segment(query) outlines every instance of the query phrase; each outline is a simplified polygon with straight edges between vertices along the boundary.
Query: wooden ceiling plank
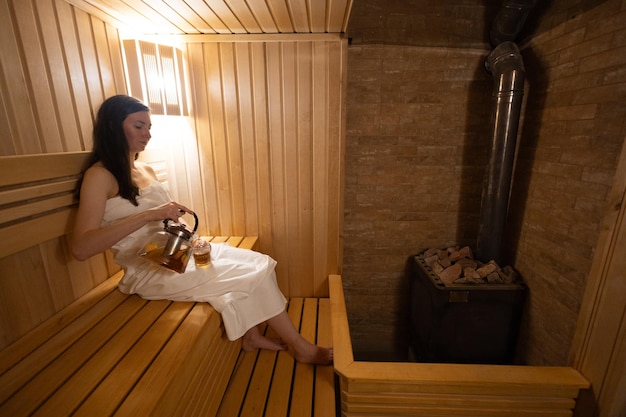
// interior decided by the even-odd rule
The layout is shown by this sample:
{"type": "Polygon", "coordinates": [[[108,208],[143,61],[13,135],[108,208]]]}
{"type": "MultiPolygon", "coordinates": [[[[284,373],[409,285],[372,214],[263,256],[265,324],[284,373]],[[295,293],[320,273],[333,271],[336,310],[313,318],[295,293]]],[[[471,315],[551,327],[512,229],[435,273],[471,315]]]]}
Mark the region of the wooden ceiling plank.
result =
{"type": "Polygon", "coordinates": [[[222,34],[228,34],[232,33],[228,27],[212,9],[208,6],[204,0],[186,0],[186,3],[204,20],[212,27],[215,33],[222,34]]]}
{"type": "MultiPolygon", "coordinates": [[[[231,10],[248,33],[263,33],[260,25],[255,16],[252,12],[250,5],[247,3],[263,3],[261,2],[246,2],[246,0],[226,0],[226,2],[229,6],[231,10]]],[[[260,5],[265,6],[264,3],[260,5]]]]}
{"type": "MultiPolygon", "coordinates": [[[[201,33],[216,33],[212,26],[211,21],[206,19],[200,15],[183,0],[165,0],[166,4],[187,22],[194,27],[196,32],[201,33]]],[[[193,33],[192,31],[187,33],[193,33]]]]}
{"type": "Polygon", "coordinates": [[[234,14],[229,5],[224,2],[224,0],[207,0],[209,6],[222,22],[227,26],[231,33],[248,33],[239,18],[234,14]]]}
{"type": "Polygon", "coordinates": [[[287,0],[289,9],[292,17],[295,28],[295,32],[300,33],[304,33],[311,32],[309,21],[309,16],[307,8],[306,0],[287,0]]]}
{"type": "Polygon", "coordinates": [[[128,19],[127,17],[115,11],[116,10],[111,11],[102,0],[65,0],[70,4],[76,7],[86,13],[99,19],[114,25],[118,28],[129,28],[128,19]]]}
{"type": "Polygon", "coordinates": [[[166,0],[65,0],[82,10],[120,29],[127,30],[130,37],[134,34],[151,35],[206,35],[221,34],[225,35],[250,34],[341,33],[345,32],[353,0],[166,0]]]}
{"type": "Polygon", "coordinates": [[[133,9],[139,14],[145,17],[145,19],[153,23],[157,31],[167,33],[179,33],[181,30],[168,19],[140,0],[125,0],[128,6],[133,9]]]}
{"type": "Polygon", "coordinates": [[[287,0],[267,0],[266,2],[277,24],[279,33],[294,33],[295,31],[287,5],[285,2],[287,0]]]}
{"type": "Polygon", "coordinates": [[[310,18],[309,17],[310,22],[311,32],[314,33],[322,33],[327,32],[326,19],[327,1],[311,0],[307,0],[308,2],[310,18]]]}
{"type": "Polygon", "coordinates": [[[182,33],[189,33],[187,34],[199,33],[198,30],[179,14],[175,9],[170,6],[170,0],[146,0],[146,3],[151,7],[158,13],[172,22],[172,24],[179,28],[182,33]]]}
{"type": "Polygon", "coordinates": [[[348,20],[353,0],[329,0],[329,13],[328,26],[327,31],[333,33],[345,33],[347,29],[348,20]]]}
{"type": "Polygon", "coordinates": [[[278,33],[278,27],[274,19],[270,10],[265,2],[250,1],[248,5],[251,11],[260,25],[262,33],[278,33]]]}

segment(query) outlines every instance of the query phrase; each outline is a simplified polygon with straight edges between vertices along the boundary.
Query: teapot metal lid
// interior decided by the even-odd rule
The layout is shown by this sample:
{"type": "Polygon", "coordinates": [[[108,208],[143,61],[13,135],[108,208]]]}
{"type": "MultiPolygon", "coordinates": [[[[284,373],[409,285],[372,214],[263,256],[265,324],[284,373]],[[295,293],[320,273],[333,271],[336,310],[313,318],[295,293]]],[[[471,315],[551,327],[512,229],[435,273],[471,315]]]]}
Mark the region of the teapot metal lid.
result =
{"type": "Polygon", "coordinates": [[[188,229],[185,224],[181,223],[173,222],[169,225],[169,219],[163,220],[164,226],[165,231],[183,239],[188,240],[194,235],[197,229],[198,225],[198,216],[193,212],[189,212],[194,216],[195,223],[192,231],[188,229]]]}

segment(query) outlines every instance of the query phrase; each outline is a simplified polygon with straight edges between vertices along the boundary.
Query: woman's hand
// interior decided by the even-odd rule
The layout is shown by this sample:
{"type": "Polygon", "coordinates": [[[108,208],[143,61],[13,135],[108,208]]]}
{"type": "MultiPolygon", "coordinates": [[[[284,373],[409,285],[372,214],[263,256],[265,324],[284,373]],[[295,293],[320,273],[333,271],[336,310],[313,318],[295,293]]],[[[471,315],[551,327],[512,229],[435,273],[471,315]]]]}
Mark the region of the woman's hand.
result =
{"type": "Polygon", "coordinates": [[[156,221],[160,221],[168,219],[174,221],[178,221],[179,218],[186,213],[193,213],[193,211],[186,207],[178,203],[174,202],[170,202],[154,208],[148,210],[151,214],[151,220],[156,221]]]}

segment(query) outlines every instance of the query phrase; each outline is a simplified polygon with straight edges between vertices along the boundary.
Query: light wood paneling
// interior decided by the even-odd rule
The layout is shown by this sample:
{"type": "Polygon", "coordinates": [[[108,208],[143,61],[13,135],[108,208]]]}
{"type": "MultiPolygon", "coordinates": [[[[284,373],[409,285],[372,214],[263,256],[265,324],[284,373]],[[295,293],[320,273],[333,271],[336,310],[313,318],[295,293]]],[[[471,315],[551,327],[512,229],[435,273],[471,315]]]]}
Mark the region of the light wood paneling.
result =
{"type": "Polygon", "coordinates": [[[207,224],[209,234],[253,234],[259,236],[259,250],[272,256],[278,261],[277,274],[281,289],[289,296],[327,296],[327,275],[338,271],[341,264],[340,241],[342,202],[343,132],[342,121],[346,41],[336,37],[333,41],[271,42],[211,42],[187,45],[192,91],[196,94],[193,106],[199,147],[203,186],[196,199],[204,198],[206,209],[201,215],[201,224],[207,224]]]}
{"type": "Polygon", "coordinates": [[[592,393],[585,397],[587,401],[577,409],[575,416],[610,416],[623,414],[626,409],[626,398],[623,394],[626,388],[626,301],[623,294],[626,289],[626,259],[623,255],[626,251],[626,139],[617,168],[608,211],[605,218],[582,306],[577,329],[570,354],[572,363],[592,382],[592,393]]]}
{"type": "MultiPolygon", "coordinates": [[[[343,105],[346,43],[339,35],[293,35],[287,42],[241,38],[226,42],[195,41],[182,47],[187,56],[193,107],[192,118],[176,121],[191,126],[190,131],[176,130],[171,149],[159,150],[158,160],[168,168],[168,181],[176,196],[201,213],[203,232],[212,235],[239,231],[260,236],[259,250],[271,254],[279,263],[277,271],[282,289],[289,296],[327,296],[327,274],[341,272],[340,237],[342,214],[343,105]]],[[[93,118],[98,106],[109,95],[127,92],[122,53],[122,43],[116,21],[94,6],[79,8],[63,0],[0,0],[0,51],[4,60],[0,72],[0,94],[1,156],[90,150],[93,118]]],[[[0,259],[0,284],[4,297],[0,346],[5,346],[118,270],[106,253],[84,262],[75,261],[68,253],[68,236],[49,239],[0,259]]],[[[270,10],[259,4],[250,12],[260,25],[279,27],[273,12],[282,6],[275,2],[270,10]]],[[[324,13],[337,9],[336,3],[327,3],[324,13]]],[[[221,32],[234,33],[247,32],[222,28],[221,32]]],[[[137,9],[149,15],[148,10],[137,3],[137,9]]]]}
{"type": "MultiPolygon", "coordinates": [[[[0,71],[0,156],[61,153],[55,156],[28,159],[14,167],[6,159],[1,167],[20,181],[40,181],[54,175],[75,175],[80,171],[84,157],[70,152],[90,150],[93,115],[105,96],[127,91],[118,30],[110,24],[96,18],[62,0],[1,0],[0,5],[0,54],[2,58],[0,71]]],[[[27,224],[16,224],[5,241],[9,243],[11,255],[0,257],[0,280],[2,312],[0,319],[0,347],[4,347],[101,282],[118,269],[105,254],[95,256],[87,262],[79,262],[69,257],[67,232],[71,211],[63,210],[47,218],[34,218],[27,224]],[[33,232],[37,238],[29,242],[23,227],[33,232]]],[[[12,190],[4,173],[2,203],[11,205],[11,197],[23,199],[25,191],[12,190]]],[[[25,214],[16,208],[2,211],[9,216],[0,222],[11,222],[25,214]]],[[[71,195],[58,196],[59,207],[65,205],[71,195]]]]}
{"type": "Polygon", "coordinates": [[[0,95],[4,105],[0,110],[7,126],[3,133],[0,155],[11,155],[87,150],[91,148],[91,130],[94,111],[108,95],[127,91],[119,37],[116,28],[95,18],[61,0],[50,1],[38,0],[21,1],[5,0],[0,3],[2,21],[0,51],[3,63],[0,69],[0,95]]]}

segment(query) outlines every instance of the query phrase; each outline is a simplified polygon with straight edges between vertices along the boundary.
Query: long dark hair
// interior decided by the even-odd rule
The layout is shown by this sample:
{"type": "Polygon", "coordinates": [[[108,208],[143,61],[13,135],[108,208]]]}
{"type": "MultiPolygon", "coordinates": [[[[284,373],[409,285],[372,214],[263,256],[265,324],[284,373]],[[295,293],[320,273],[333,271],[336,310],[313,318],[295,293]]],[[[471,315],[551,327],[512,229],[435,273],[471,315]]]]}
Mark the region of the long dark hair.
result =
{"type": "MultiPolygon", "coordinates": [[[[120,196],[129,200],[133,205],[138,206],[136,198],[139,194],[139,187],[132,181],[130,169],[129,150],[128,143],[123,130],[123,122],[129,114],[141,111],[149,111],[149,107],[137,99],[126,95],[115,95],[105,100],[101,105],[97,114],[93,130],[93,148],[83,171],[100,161],[106,169],[112,173],[118,184],[120,196]]],[[[78,197],[80,192],[81,178],[77,192],[78,197]]]]}

